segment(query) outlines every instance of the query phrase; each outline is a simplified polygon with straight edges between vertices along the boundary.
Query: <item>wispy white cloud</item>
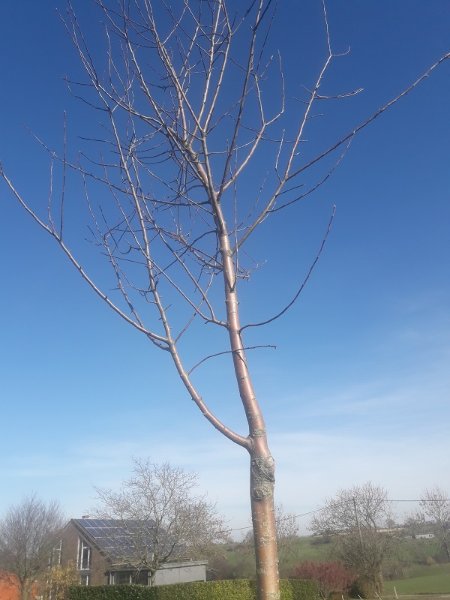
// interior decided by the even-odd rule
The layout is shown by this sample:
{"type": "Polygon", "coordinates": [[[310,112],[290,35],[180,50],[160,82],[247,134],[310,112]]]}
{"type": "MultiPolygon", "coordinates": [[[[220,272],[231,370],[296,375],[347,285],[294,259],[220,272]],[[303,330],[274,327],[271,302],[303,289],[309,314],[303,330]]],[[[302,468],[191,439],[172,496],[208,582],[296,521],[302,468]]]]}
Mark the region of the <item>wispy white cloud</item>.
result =
{"type": "MultiPolygon", "coordinates": [[[[424,488],[437,484],[450,490],[450,457],[448,435],[450,374],[448,367],[450,336],[447,329],[425,328],[419,324],[414,327],[418,347],[421,341],[430,350],[411,357],[408,370],[376,365],[352,374],[351,380],[321,380],[313,387],[283,391],[276,404],[268,403],[267,408],[271,448],[277,463],[277,498],[290,512],[303,513],[320,506],[326,498],[340,489],[370,480],[386,487],[391,495],[401,498],[418,497],[424,488]]],[[[45,498],[58,498],[69,515],[81,515],[96,503],[94,486],[116,488],[130,473],[133,456],[149,457],[156,462],[167,461],[198,473],[201,490],[207,493],[234,527],[244,526],[249,523],[249,458],[246,452],[224,439],[200,419],[172,423],[171,418],[153,414],[146,417],[149,424],[134,429],[129,418],[121,431],[105,429],[100,433],[78,434],[77,439],[71,437],[63,444],[61,452],[36,450],[0,460],[2,487],[0,514],[12,503],[33,491],[45,498]]],[[[408,345],[404,328],[394,328],[386,345],[392,357],[396,346],[408,345]]],[[[118,407],[113,422],[120,422],[122,409],[118,407]]]]}
{"type": "MultiPolygon", "coordinates": [[[[271,447],[277,462],[277,499],[290,511],[300,514],[321,506],[325,498],[334,494],[337,490],[370,480],[386,487],[393,498],[418,497],[424,488],[437,484],[450,490],[450,458],[446,428],[432,432],[425,438],[414,436],[400,426],[396,435],[389,438],[364,435],[364,431],[340,433],[335,432],[305,431],[278,432],[271,436],[271,447]]],[[[94,485],[101,487],[117,487],[130,473],[132,456],[148,456],[156,460],[161,458],[199,473],[200,490],[208,494],[233,527],[249,525],[249,458],[242,449],[213,434],[197,440],[176,438],[169,443],[161,438],[148,441],[137,439],[117,443],[113,440],[86,441],[61,457],[23,457],[19,466],[17,460],[9,473],[5,473],[4,480],[7,485],[25,476],[28,493],[31,489],[46,497],[58,498],[71,516],[83,514],[96,504],[94,485]],[[40,461],[47,466],[42,470],[34,470],[40,461]]],[[[304,531],[308,522],[305,518],[299,523],[304,531]]]]}

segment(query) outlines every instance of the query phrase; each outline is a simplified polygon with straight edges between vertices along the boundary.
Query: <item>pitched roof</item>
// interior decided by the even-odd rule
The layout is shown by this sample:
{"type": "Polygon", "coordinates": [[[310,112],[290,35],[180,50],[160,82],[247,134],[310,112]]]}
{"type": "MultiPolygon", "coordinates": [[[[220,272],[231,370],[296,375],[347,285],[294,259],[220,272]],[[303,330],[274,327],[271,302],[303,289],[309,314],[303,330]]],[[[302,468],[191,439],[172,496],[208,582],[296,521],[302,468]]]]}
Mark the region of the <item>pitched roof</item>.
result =
{"type": "Polygon", "coordinates": [[[143,562],[145,555],[151,554],[153,546],[153,541],[154,521],[132,520],[125,521],[112,519],[84,519],[73,519],[72,521],[79,531],[105,555],[114,562],[129,563],[143,562]]]}

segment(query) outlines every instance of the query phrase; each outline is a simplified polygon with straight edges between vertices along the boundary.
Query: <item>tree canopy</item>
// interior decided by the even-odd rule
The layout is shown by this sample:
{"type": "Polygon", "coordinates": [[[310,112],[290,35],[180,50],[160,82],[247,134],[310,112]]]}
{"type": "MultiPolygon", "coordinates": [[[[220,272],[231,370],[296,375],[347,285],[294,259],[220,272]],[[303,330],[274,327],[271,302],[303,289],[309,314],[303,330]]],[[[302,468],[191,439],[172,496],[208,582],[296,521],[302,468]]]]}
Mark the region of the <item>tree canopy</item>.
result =
{"type": "Polygon", "coordinates": [[[63,517],[59,505],[55,502],[46,503],[34,496],[30,496],[8,510],[5,516],[0,522],[0,567],[13,574],[18,578],[21,588],[22,598],[27,598],[32,581],[47,569],[52,555],[52,551],[58,541],[58,535],[63,525],[63,517]]]}

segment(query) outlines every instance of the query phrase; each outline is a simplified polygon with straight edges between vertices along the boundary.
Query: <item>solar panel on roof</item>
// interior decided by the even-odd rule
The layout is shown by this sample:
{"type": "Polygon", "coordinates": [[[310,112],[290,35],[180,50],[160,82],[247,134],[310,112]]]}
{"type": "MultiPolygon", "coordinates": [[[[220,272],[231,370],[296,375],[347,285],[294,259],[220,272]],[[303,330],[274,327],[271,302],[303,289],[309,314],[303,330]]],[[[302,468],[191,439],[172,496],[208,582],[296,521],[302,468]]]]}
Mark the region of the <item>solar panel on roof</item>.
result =
{"type": "Polygon", "coordinates": [[[100,528],[104,526],[104,520],[100,519],[94,519],[93,522],[94,527],[100,528]]]}
{"type": "Polygon", "coordinates": [[[126,562],[140,561],[144,555],[153,552],[153,521],[146,521],[130,520],[123,522],[119,520],[109,519],[79,519],[75,521],[95,543],[100,550],[104,552],[112,559],[118,561],[122,560],[126,562]]]}

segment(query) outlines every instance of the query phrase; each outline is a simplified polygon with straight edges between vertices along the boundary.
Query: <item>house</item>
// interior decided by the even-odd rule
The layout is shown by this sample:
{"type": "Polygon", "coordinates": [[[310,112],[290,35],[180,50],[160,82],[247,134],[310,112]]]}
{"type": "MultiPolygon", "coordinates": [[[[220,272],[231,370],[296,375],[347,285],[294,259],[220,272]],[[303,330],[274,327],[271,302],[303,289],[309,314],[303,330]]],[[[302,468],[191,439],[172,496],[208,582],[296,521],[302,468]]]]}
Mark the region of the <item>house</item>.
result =
{"type": "MultiPolygon", "coordinates": [[[[0,571],[0,600],[22,600],[21,586],[19,580],[15,574],[5,571],[0,571]]],[[[36,581],[32,583],[31,587],[28,591],[28,596],[29,600],[36,600],[39,595],[39,587],[36,581]]]]}
{"type": "Polygon", "coordinates": [[[20,600],[20,586],[19,582],[15,576],[7,572],[1,571],[0,574],[0,600],[20,600]]]}
{"type": "MultiPolygon", "coordinates": [[[[83,519],[72,519],[63,530],[61,544],[58,550],[58,561],[63,567],[74,563],[79,572],[81,585],[113,585],[134,583],[145,585],[151,584],[149,571],[136,558],[136,546],[132,535],[140,535],[141,541],[145,535],[145,524],[138,521],[129,521],[125,523],[119,520],[82,518],[83,519]]],[[[207,561],[166,562],[156,573],[152,584],[157,585],[206,580],[206,569],[207,561]]],[[[146,553],[152,553],[151,542],[144,544],[146,553]]]]}

